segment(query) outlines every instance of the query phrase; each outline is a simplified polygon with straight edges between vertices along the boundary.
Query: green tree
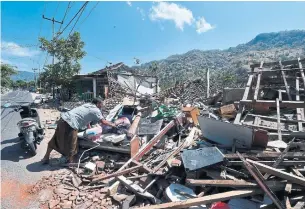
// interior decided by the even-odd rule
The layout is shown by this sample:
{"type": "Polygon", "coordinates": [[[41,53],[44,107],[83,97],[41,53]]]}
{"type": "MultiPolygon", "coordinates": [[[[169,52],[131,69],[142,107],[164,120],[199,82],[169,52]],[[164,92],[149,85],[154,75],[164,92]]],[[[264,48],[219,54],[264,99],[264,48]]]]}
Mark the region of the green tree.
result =
{"type": "Polygon", "coordinates": [[[11,87],[13,83],[13,82],[10,77],[15,74],[17,74],[17,70],[12,66],[8,64],[2,64],[1,62],[1,86],[4,87],[11,87]]]}
{"type": "Polygon", "coordinates": [[[47,82],[47,85],[52,85],[52,87],[61,85],[64,86],[70,84],[72,77],[80,72],[81,68],[80,61],[87,53],[83,50],[84,44],[81,40],[80,33],[75,32],[67,38],[55,39],[49,41],[44,38],[40,38],[41,46],[41,50],[48,52],[50,56],[55,56],[57,61],[54,65],[52,64],[45,66],[45,72],[41,73],[40,81],[47,82]]]}
{"type": "Polygon", "coordinates": [[[23,80],[19,80],[15,81],[13,85],[14,85],[14,87],[22,88],[26,88],[27,86],[27,82],[23,80]]]}

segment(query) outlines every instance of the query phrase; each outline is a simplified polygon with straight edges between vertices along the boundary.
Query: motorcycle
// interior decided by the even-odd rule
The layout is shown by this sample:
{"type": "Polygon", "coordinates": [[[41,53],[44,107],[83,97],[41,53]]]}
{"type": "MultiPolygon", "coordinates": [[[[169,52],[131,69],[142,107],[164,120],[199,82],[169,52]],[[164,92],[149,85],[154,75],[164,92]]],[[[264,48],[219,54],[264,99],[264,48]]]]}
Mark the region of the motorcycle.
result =
{"type": "Polygon", "coordinates": [[[41,126],[39,117],[36,109],[31,107],[30,103],[26,105],[22,105],[14,110],[17,112],[21,110],[20,115],[22,119],[17,123],[18,129],[19,127],[20,132],[18,135],[21,142],[21,147],[24,149],[29,151],[32,156],[35,156],[37,153],[37,145],[39,145],[43,139],[44,137],[44,130],[41,126]]]}

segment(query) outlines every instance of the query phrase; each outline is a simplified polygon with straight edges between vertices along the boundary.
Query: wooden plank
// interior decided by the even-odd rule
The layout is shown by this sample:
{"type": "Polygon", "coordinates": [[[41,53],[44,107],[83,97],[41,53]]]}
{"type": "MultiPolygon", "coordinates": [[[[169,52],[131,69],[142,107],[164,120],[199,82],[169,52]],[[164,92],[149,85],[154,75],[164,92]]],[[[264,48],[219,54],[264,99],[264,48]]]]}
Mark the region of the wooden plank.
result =
{"type": "Polygon", "coordinates": [[[103,175],[94,176],[94,178],[91,182],[90,184],[93,183],[104,180],[114,177],[120,176],[126,174],[130,173],[136,170],[137,170],[143,166],[144,165],[140,165],[136,166],[129,168],[126,169],[121,171],[118,171],[114,173],[106,175],[102,174],[103,175]]]}
{"type": "Polygon", "coordinates": [[[201,205],[208,204],[215,202],[228,200],[233,198],[244,197],[245,197],[257,194],[262,193],[261,190],[237,190],[235,191],[225,192],[206,196],[197,198],[188,199],[183,201],[179,201],[161,204],[157,205],[152,205],[139,208],[142,209],[163,209],[168,208],[166,209],[175,208],[188,208],[188,207],[201,205]]]}
{"type": "MultiPolygon", "coordinates": [[[[296,164],[299,165],[305,165],[305,161],[284,161],[280,162],[279,166],[291,166],[296,164]]],[[[229,161],[229,165],[238,166],[239,166],[243,164],[242,161],[229,161]]],[[[272,165],[271,166],[277,161],[255,161],[257,162],[268,165],[272,165]]]]}
{"type": "MultiPolygon", "coordinates": [[[[241,123],[245,126],[257,128],[261,129],[274,131],[278,131],[278,128],[271,127],[267,126],[263,126],[259,125],[249,124],[245,122],[243,122],[241,123]]],[[[290,130],[286,129],[281,129],[281,131],[286,132],[291,132],[290,130]]],[[[278,132],[277,135],[278,137],[278,132]]]]}
{"type": "Polygon", "coordinates": [[[305,79],[304,70],[302,66],[301,60],[302,59],[298,58],[298,62],[301,76],[303,81],[304,88],[305,90],[305,79]]]}
{"type": "Polygon", "coordinates": [[[249,182],[244,181],[242,180],[238,181],[232,180],[204,180],[190,179],[186,179],[186,184],[193,186],[208,186],[225,187],[257,187],[257,184],[249,182]]]}
{"type": "MultiPolygon", "coordinates": [[[[299,101],[300,100],[299,89],[299,79],[297,76],[296,81],[296,101],[299,101]]],[[[297,114],[297,120],[301,120],[304,119],[304,116],[301,108],[297,108],[296,110],[297,114]]],[[[298,131],[303,131],[303,126],[301,122],[298,122],[298,131]]]]}
{"type": "Polygon", "coordinates": [[[243,161],[244,165],[249,172],[255,180],[260,187],[270,198],[276,206],[280,209],[284,209],[284,205],[282,203],[273,192],[266,183],[263,176],[262,175],[258,169],[253,165],[246,161],[244,157],[237,152],[237,153],[242,161],[243,161]]]}
{"type": "Polygon", "coordinates": [[[280,113],[280,107],[279,100],[277,97],[276,101],[277,111],[277,127],[278,135],[278,139],[282,141],[281,128],[280,113]]]}
{"type": "MultiPolygon", "coordinates": [[[[191,179],[186,179],[186,184],[193,186],[206,186],[225,187],[230,187],[239,188],[239,187],[243,188],[247,187],[248,188],[252,188],[259,187],[256,183],[244,181],[245,180],[209,180],[191,179]]],[[[266,181],[267,185],[272,187],[273,186],[277,184],[286,184],[286,183],[275,181],[266,181]]]]}
{"type": "Polygon", "coordinates": [[[162,137],[163,136],[176,124],[175,120],[179,120],[178,121],[182,118],[183,114],[179,114],[176,118],[169,123],[154,137],[143,147],[139,150],[139,151],[134,157],[135,160],[139,160],[158,142],[162,137]]]}
{"type": "MultiPolygon", "coordinates": [[[[254,102],[255,101],[249,100],[240,100],[240,103],[245,105],[247,106],[254,107],[254,104],[259,105],[266,107],[276,107],[276,101],[274,100],[258,100],[254,102]]],[[[292,109],[299,108],[305,108],[305,101],[282,101],[281,103],[281,107],[294,108],[292,109]]]]}
{"type": "MultiPolygon", "coordinates": [[[[305,62],[305,58],[303,59],[297,60],[293,60],[283,61],[282,64],[283,65],[285,66],[286,65],[298,64],[298,62],[305,62]]],[[[269,63],[264,63],[264,67],[266,68],[267,67],[271,67],[279,64],[277,63],[279,62],[267,62],[269,63]]],[[[250,65],[250,68],[256,68],[260,66],[260,63],[257,63],[250,65]]]]}
{"type": "Polygon", "coordinates": [[[293,208],[294,209],[304,209],[305,204],[304,200],[305,201],[303,197],[303,200],[298,202],[297,203],[293,208]]]}
{"type": "Polygon", "coordinates": [[[257,100],[258,95],[259,91],[261,78],[262,74],[261,71],[263,67],[264,62],[262,60],[260,66],[260,71],[259,71],[257,76],[257,80],[254,96],[254,100],[257,100]]]}
{"type": "MultiPolygon", "coordinates": [[[[249,158],[278,158],[281,154],[282,153],[272,152],[261,152],[263,153],[253,154],[242,154],[244,157],[249,158]]],[[[301,159],[305,159],[305,152],[287,152],[285,156],[285,158],[289,159],[296,158],[301,159]]],[[[238,155],[234,153],[232,154],[225,154],[225,158],[230,159],[239,159],[238,155]]]]}
{"type": "MultiPolygon", "coordinates": [[[[104,144],[101,143],[98,147],[94,148],[97,150],[100,150],[114,152],[126,154],[130,154],[130,147],[120,147],[107,144],[108,145],[104,144]]],[[[91,148],[97,145],[91,141],[81,139],[80,141],[79,139],[79,146],[82,147],[87,148],[91,148]]]]}
{"type": "Polygon", "coordinates": [[[251,85],[252,87],[253,77],[255,75],[250,75],[248,79],[248,80],[245,90],[242,100],[247,100],[248,98],[248,96],[250,91],[251,85]]]}
{"type": "Polygon", "coordinates": [[[193,127],[188,136],[185,140],[177,149],[173,150],[169,156],[165,158],[162,162],[153,169],[153,173],[155,173],[162,167],[166,164],[166,162],[177,154],[183,149],[191,145],[193,142],[194,141],[196,132],[200,131],[195,127],[193,127]]]}
{"type": "Polygon", "coordinates": [[[257,100],[260,87],[261,75],[261,73],[259,73],[257,77],[257,81],[254,95],[254,100],[257,100]]]}
{"type": "MultiPolygon", "coordinates": [[[[250,116],[257,117],[265,119],[274,120],[276,121],[278,119],[275,117],[266,116],[262,115],[252,114],[247,114],[247,116],[250,116]]],[[[284,122],[295,123],[296,123],[300,122],[305,123],[305,120],[292,120],[284,118],[279,119],[284,122]]]]}
{"type": "Polygon", "coordinates": [[[282,91],[280,90],[278,91],[279,97],[279,101],[282,102],[282,91]]]}
{"type": "MultiPolygon", "coordinates": [[[[252,74],[248,77],[248,81],[245,89],[244,94],[242,98],[244,99],[242,100],[247,100],[248,98],[249,93],[250,89],[250,88],[252,85],[253,80],[253,76],[252,74]]],[[[244,110],[244,105],[240,105],[239,109],[234,121],[234,124],[240,124],[241,117],[244,110]]]]}
{"type": "MultiPolygon", "coordinates": [[[[289,142],[287,146],[283,152],[281,152],[281,154],[272,166],[273,168],[277,168],[284,159],[286,153],[289,151],[291,144],[294,140],[293,138],[292,141],[289,142]]],[[[268,174],[267,172],[264,176],[264,179],[267,180],[270,176],[269,172],[268,174]]]]}
{"type": "Polygon", "coordinates": [[[249,159],[246,160],[252,164],[253,164],[261,170],[265,172],[269,173],[275,176],[282,178],[291,182],[294,183],[304,186],[305,186],[305,178],[302,178],[292,174],[282,171],[281,171],[277,169],[260,163],[253,161],[249,159]]]}
{"type": "MultiPolygon", "coordinates": [[[[140,209],[158,209],[173,208],[171,209],[178,208],[187,208],[192,206],[196,206],[213,203],[215,202],[229,200],[234,198],[251,196],[254,195],[258,194],[262,194],[264,192],[260,189],[253,189],[251,190],[238,190],[220,193],[201,197],[188,199],[186,200],[173,202],[165,203],[157,205],[152,205],[139,208],[140,209]]],[[[278,191],[282,187],[279,187],[275,189],[278,191]]],[[[283,186],[282,189],[284,189],[283,186]]]]}
{"type": "Polygon", "coordinates": [[[292,172],[296,175],[300,177],[304,178],[304,177],[297,168],[291,168],[292,172]]]}
{"type": "Polygon", "coordinates": [[[140,148],[140,140],[138,136],[135,136],[131,139],[130,144],[130,148],[131,158],[133,158],[138,152],[140,148]]]}
{"type": "Polygon", "coordinates": [[[283,66],[280,60],[279,63],[281,69],[282,79],[283,79],[286,90],[286,91],[288,95],[289,100],[292,101],[292,100],[288,84],[286,78],[285,71],[283,71],[283,66]]]}
{"type": "MultiPolygon", "coordinates": [[[[288,138],[292,138],[295,137],[301,139],[305,139],[305,132],[292,132],[288,133],[290,132],[284,132],[286,133],[282,133],[282,137],[288,138]]],[[[275,133],[268,133],[269,136],[276,136],[279,134],[275,133]]]]}

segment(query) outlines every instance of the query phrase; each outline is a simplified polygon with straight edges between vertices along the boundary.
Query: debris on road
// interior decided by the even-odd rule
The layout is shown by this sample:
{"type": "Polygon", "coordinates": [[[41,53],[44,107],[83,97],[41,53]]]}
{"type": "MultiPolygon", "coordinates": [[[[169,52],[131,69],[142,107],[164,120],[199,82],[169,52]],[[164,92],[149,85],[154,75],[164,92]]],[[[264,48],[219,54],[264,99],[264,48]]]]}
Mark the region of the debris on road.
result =
{"type": "MultiPolygon", "coordinates": [[[[167,99],[167,105],[160,101],[165,95],[169,98],[170,91],[158,95],[124,96],[124,100],[110,111],[107,117],[119,127],[115,129],[103,128],[102,135],[91,139],[83,132],[79,134],[79,144],[82,149],[89,149],[75,165],[70,164],[68,169],[63,172],[56,173],[44,179],[33,188],[33,192],[53,188],[53,195],[48,204],[48,208],[141,208],[145,209],[170,208],[241,208],[244,204],[249,208],[288,208],[287,205],[296,206],[304,204],[305,194],[305,156],[304,147],[305,139],[304,118],[305,98],[305,84],[304,69],[301,67],[305,60],[294,60],[281,62],[252,64],[246,89],[226,89],[224,94],[219,93],[213,97],[205,98],[200,93],[185,95],[183,101],[167,99]],[[191,101],[192,96],[200,98],[200,105],[193,103],[184,104],[187,99],[191,101]],[[277,93],[271,94],[271,90],[277,93]]],[[[191,84],[182,87],[192,88],[191,84]]]]}

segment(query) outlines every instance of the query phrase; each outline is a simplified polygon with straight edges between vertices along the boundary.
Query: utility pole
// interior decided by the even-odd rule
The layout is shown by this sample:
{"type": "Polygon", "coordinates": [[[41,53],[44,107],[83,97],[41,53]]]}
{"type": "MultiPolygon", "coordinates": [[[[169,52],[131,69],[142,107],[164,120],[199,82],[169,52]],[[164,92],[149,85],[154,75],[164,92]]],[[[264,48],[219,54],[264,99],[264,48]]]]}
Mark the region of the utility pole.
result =
{"type": "MultiPolygon", "coordinates": [[[[54,19],[54,16],[52,19],[48,18],[43,15],[42,18],[47,20],[52,21],[52,45],[54,48],[54,41],[53,43],[54,39],[54,34],[55,36],[54,31],[54,24],[56,23],[63,24],[63,21],[61,21],[61,22],[54,19]]],[[[53,53],[52,63],[53,67],[55,63],[55,56],[53,53]]],[[[54,83],[53,86],[53,97],[55,96],[54,89],[54,83]]]]}
{"type": "Polygon", "coordinates": [[[41,80],[40,67],[40,63],[39,65],[39,87],[41,90],[41,80]]]}
{"type": "Polygon", "coordinates": [[[34,73],[34,77],[35,83],[34,84],[35,90],[36,88],[36,73],[37,69],[34,68],[32,69],[34,73]]]}
{"type": "Polygon", "coordinates": [[[211,97],[210,96],[210,82],[209,73],[209,69],[208,67],[206,72],[207,86],[207,93],[206,91],[207,95],[207,98],[211,97]]]}

